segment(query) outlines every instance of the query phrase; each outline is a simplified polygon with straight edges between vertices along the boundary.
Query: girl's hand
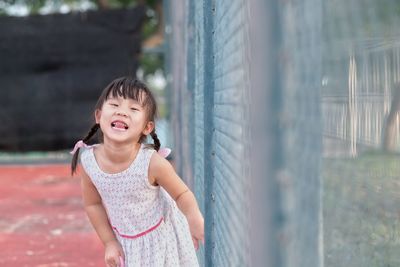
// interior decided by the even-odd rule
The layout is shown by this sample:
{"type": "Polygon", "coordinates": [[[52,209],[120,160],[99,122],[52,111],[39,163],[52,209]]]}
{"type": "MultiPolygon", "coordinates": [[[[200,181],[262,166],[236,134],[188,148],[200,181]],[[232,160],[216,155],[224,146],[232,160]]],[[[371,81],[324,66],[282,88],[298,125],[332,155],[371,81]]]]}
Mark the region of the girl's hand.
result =
{"type": "Polygon", "coordinates": [[[113,240],[105,244],[105,262],[107,267],[124,267],[123,263],[124,261],[124,254],[123,250],[121,246],[117,240],[113,240]]]}
{"type": "Polygon", "coordinates": [[[195,249],[198,250],[199,246],[199,242],[200,240],[204,246],[204,221],[203,217],[199,211],[199,213],[187,217],[192,238],[195,249]]]}

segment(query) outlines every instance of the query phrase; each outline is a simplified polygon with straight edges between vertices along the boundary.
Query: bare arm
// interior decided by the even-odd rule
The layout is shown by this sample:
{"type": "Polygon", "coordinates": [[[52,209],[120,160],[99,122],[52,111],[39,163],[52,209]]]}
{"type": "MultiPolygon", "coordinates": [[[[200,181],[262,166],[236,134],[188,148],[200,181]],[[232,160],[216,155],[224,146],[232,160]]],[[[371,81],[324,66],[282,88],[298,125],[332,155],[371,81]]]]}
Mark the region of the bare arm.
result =
{"type": "Polygon", "coordinates": [[[116,240],[115,236],[110,224],[100,196],[97,190],[86,173],[82,169],[81,182],[82,194],[84,207],[87,214],[91,223],[95,229],[99,237],[104,245],[110,241],[116,240]]]}
{"type": "Polygon", "coordinates": [[[176,202],[179,209],[180,209],[187,219],[196,248],[198,247],[198,240],[204,241],[204,220],[194,195],[176,173],[171,164],[157,153],[154,153],[150,161],[149,174],[150,183],[155,182],[164,188],[176,202]]]}
{"type": "Polygon", "coordinates": [[[97,190],[84,170],[82,168],[81,175],[81,183],[83,202],[87,215],[97,234],[103,243],[105,247],[105,260],[108,266],[118,266],[119,262],[119,257],[125,258],[124,257],[123,251],[117,239],[116,238],[108,219],[107,214],[104,207],[100,196],[97,190]]]}
{"type": "Polygon", "coordinates": [[[204,244],[204,220],[202,215],[198,207],[194,194],[190,190],[180,195],[176,201],[178,208],[185,214],[187,219],[192,237],[195,248],[197,250],[199,246],[199,240],[204,244]]]}

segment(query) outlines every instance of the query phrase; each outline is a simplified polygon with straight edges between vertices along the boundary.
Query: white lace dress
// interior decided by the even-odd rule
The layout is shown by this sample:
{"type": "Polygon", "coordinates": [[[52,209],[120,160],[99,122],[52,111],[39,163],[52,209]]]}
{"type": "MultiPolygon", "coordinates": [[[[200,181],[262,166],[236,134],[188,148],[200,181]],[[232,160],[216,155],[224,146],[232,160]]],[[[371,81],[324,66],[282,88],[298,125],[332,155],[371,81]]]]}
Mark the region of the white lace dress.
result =
{"type": "Polygon", "coordinates": [[[187,221],[172,199],[165,190],[158,186],[151,185],[148,180],[148,169],[151,156],[155,151],[142,145],[135,159],[127,169],[119,173],[109,174],[102,171],[97,163],[92,147],[83,150],[81,157],[81,164],[97,189],[100,195],[117,238],[123,247],[125,255],[125,267],[136,267],[140,266],[153,267],[174,267],[185,266],[192,267],[199,266],[187,221]]]}

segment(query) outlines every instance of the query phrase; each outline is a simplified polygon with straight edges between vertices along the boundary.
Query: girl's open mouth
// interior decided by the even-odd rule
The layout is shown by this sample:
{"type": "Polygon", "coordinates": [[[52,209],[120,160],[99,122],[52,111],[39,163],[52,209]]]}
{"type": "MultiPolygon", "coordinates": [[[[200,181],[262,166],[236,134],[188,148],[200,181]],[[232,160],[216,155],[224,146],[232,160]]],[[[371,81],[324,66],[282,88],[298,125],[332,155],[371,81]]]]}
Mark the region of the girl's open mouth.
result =
{"type": "Polygon", "coordinates": [[[121,121],[116,120],[118,121],[114,121],[111,123],[111,127],[118,130],[127,130],[129,128],[127,124],[125,122],[121,121]]]}

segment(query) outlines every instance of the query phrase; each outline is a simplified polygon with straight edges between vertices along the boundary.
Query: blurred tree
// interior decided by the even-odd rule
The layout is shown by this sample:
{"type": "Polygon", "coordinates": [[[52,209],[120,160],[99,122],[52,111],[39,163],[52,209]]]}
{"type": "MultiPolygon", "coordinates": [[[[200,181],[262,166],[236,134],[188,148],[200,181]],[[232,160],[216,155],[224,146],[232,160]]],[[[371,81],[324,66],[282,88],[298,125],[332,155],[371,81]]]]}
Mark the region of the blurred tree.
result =
{"type": "Polygon", "coordinates": [[[29,11],[29,14],[35,14],[39,13],[39,10],[45,6],[50,4],[57,7],[61,7],[64,3],[65,4],[72,7],[75,4],[85,2],[89,2],[93,3],[96,7],[100,9],[115,8],[124,8],[133,6],[139,4],[145,5],[154,10],[156,8],[157,2],[162,2],[155,0],[49,0],[0,0],[0,14],[8,14],[8,10],[13,6],[17,5],[27,7],[29,11]]]}
{"type": "Polygon", "coordinates": [[[399,114],[400,110],[400,84],[396,84],[393,89],[392,96],[392,101],[389,113],[386,119],[386,123],[384,124],[383,135],[383,150],[391,152],[396,151],[396,140],[396,136],[397,118],[399,114]]]}

